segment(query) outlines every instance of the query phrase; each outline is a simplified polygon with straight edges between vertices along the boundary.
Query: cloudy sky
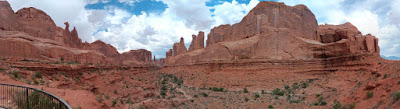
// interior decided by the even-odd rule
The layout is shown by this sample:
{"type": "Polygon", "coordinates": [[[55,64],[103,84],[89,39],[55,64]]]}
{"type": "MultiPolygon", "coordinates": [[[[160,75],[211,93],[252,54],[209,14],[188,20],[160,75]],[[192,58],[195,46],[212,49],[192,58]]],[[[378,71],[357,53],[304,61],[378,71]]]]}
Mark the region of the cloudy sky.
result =
{"type": "MultiPolygon", "coordinates": [[[[180,37],[184,37],[187,47],[190,43],[192,34],[196,34],[200,31],[209,32],[211,28],[223,24],[232,24],[237,23],[261,0],[6,0],[9,1],[14,11],[16,11],[24,7],[35,7],[44,11],[51,16],[57,25],[61,27],[65,27],[64,22],[68,22],[77,28],[79,36],[83,41],[92,42],[96,40],[101,40],[116,47],[120,53],[134,49],[146,49],[152,51],[156,57],[165,57],[165,52],[172,47],[173,42],[178,42],[180,37]]],[[[357,27],[364,34],[370,33],[378,37],[381,50],[381,55],[390,56],[400,56],[400,0],[272,0],[274,1],[283,2],[288,5],[304,4],[309,7],[316,17],[320,24],[338,24],[350,22],[357,27]]]]}

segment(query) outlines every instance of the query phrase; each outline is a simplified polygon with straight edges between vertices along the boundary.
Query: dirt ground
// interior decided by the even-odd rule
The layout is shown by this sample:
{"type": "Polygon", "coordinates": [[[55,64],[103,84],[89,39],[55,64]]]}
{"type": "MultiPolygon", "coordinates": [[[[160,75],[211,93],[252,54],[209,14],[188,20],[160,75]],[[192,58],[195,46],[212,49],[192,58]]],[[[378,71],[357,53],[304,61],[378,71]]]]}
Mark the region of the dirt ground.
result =
{"type": "Polygon", "coordinates": [[[113,108],[117,109],[144,108],[207,108],[217,109],[226,108],[337,108],[387,108],[400,108],[400,69],[400,61],[390,61],[379,58],[361,57],[356,58],[350,57],[332,59],[328,61],[272,61],[258,60],[235,62],[218,62],[184,66],[169,66],[161,68],[153,66],[147,67],[133,67],[98,65],[85,65],[77,63],[54,63],[45,61],[4,58],[0,59],[0,82],[5,83],[22,85],[44,90],[58,96],[66,101],[74,108],[90,109],[99,108],[113,108]]]}

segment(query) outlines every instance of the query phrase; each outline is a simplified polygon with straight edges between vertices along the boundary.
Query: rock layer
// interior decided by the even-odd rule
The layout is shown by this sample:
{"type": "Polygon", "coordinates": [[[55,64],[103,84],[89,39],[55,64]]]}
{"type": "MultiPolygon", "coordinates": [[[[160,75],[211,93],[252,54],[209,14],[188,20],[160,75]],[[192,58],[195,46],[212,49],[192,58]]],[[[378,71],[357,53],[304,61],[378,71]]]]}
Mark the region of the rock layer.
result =
{"type": "Polygon", "coordinates": [[[232,25],[223,25],[213,28],[208,35],[207,46],[203,49],[194,50],[194,45],[200,43],[194,35],[189,52],[183,52],[175,53],[182,50],[178,49],[179,43],[175,43],[173,48],[174,56],[167,56],[166,61],[167,65],[178,65],[187,64],[206,63],[216,61],[224,61],[248,59],[286,60],[304,60],[325,59],[325,58],[368,53],[379,54],[378,39],[371,35],[362,35],[360,31],[350,23],[339,25],[322,25],[318,26],[317,22],[313,13],[305,5],[287,6],[283,3],[271,2],[260,2],[257,6],[250,11],[239,23],[232,25]]]}

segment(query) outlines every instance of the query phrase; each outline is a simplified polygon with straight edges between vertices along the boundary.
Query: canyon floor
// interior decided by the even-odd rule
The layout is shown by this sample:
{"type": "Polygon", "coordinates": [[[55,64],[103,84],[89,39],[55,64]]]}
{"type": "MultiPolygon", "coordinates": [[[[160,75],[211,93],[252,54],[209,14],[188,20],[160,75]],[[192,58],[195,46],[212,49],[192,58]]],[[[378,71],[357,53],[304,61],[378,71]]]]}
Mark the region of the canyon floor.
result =
{"type": "Polygon", "coordinates": [[[84,64],[67,62],[43,62],[38,60],[14,59],[2,58],[0,64],[0,81],[11,84],[15,84],[33,87],[52,93],[68,102],[74,108],[82,108],[86,109],[101,108],[221,108],[335,108],[339,107],[354,108],[399,108],[400,104],[398,101],[400,96],[400,62],[381,59],[375,60],[370,59],[362,61],[377,61],[376,70],[371,72],[360,67],[345,70],[329,71],[308,70],[306,71],[290,70],[284,66],[278,63],[267,63],[275,66],[273,70],[267,67],[266,63],[257,63],[238,65],[234,65],[237,67],[230,67],[226,64],[207,64],[187,66],[161,67],[154,66],[144,67],[128,67],[84,64]]]}

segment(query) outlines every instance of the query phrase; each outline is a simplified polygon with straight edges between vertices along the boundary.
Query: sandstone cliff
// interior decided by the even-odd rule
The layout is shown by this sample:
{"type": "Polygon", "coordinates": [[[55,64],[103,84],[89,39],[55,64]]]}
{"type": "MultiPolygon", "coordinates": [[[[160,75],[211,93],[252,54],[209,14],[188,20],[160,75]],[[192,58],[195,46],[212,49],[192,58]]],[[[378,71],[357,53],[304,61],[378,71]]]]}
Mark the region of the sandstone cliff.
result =
{"type": "MultiPolygon", "coordinates": [[[[82,41],[79,37],[75,27],[70,31],[68,22],[65,22],[65,28],[58,27],[54,22],[49,15],[42,11],[33,7],[20,9],[15,14],[7,1],[0,1],[0,32],[1,30],[0,39],[0,57],[7,57],[22,58],[43,60],[60,61],[61,56],[66,61],[73,61],[83,63],[94,63],[120,65],[144,65],[151,60],[151,51],[146,51],[142,54],[130,51],[130,52],[119,54],[116,48],[99,40],[92,43],[82,43],[82,41]],[[135,61],[135,64],[126,61],[135,61]]],[[[144,50],[137,50],[140,52],[144,50]]]]}
{"type": "Polygon", "coordinates": [[[207,46],[203,49],[199,47],[198,50],[193,50],[195,44],[200,43],[194,35],[193,40],[188,52],[176,52],[181,50],[177,45],[181,43],[175,43],[173,49],[173,56],[167,53],[167,57],[166,61],[167,65],[193,64],[216,61],[224,61],[248,59],[286,60],[304,60],[323,59],[331,57],[336,57],[366,53],[379,54],[378,39],[371,35],[362,35],[360,31],[350,23],[339,25],[318,25],[314,15],[305,5],[287,6],[283,3],[273,2],[260,2],[257,6],[250,11],[239,23],[232,25],[223,25],[213,28],[207,36],[207,46]]]}

